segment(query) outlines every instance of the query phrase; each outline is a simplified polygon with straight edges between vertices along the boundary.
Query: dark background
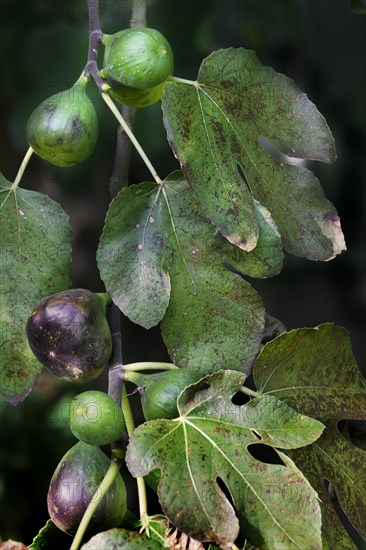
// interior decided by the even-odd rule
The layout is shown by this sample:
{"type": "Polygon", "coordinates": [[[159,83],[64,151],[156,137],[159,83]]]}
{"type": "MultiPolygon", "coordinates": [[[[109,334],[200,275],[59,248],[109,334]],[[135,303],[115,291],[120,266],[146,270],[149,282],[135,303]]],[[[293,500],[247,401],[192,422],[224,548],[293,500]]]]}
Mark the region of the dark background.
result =
{"type": "MultiPolygon", "coordinates": [[[[356,358],[362,371],[366,373],[365,327],[366,323],[365,185],[366,119],[366,16],[352,12],[347,0],[211,0],[159,0],[148,2],[148,25],[159,29],[169,41],[175,54],[175,75],[195,79],[201,60],[213,50],[233,46],[254,49],[263,63],[292,78],[307,94],[326,118],[336,140],[338,159],[332,166],[312,165],[330,199],[339,211],[348,251],[331,262],[317,263],[287,255],[283,271],[273,279],[251,282],[264,299],[268,312],[282,320],[288,329],[317,325],[328,320],[348,328],[356,358]]],[[[86,2],[75,0],[3,0],[0,4],[1,107],[0,160],[1,170],[7,179],[13,180],[27,148],[25,125],[32,110],[47,97],[72,85],[79,76],[85,63],[88,43],[86,2]]],[[[36,389],[17,410],[0,401],[0,534],[4,539],[11,537],[28,543],[47,519],[45,498],[50,478],[59,460],[74,441],[67,428],[67,404],[74,394],[86,388],[56,383],[45,374],[39,378],[36,389]]],[[[46,193],[60,203],[70,216],[74,234],[74,286],[98,291],[103,289],[95,263],[95,253],[108,203],[108,184],[113,168],[116,121],[98,97],[95,87],[91,86],[89,91],[100,115],[100,138],[95,152],[89,160],[76,168],[63,169],[52,166],[36,157],[32,158],[22,182],[23,186],[46,193]]],[[[179,167],[166,142],[159,104],[137,113],[135,128],[138,137],[162,177],[179,167]]],[[[123,323],[124,361],[169,360],[158,328],[146,331],[125,319],[123,323]]],[[[129,25],[131,2],[120,0],[101,1],[102,29],[110,34],[129,25]]],[[[150,178],[141,160],[133,153],[130,182],[137,183],[150,178]]],[[[106,388],[106,377],[92,386],[106,388]]]]}

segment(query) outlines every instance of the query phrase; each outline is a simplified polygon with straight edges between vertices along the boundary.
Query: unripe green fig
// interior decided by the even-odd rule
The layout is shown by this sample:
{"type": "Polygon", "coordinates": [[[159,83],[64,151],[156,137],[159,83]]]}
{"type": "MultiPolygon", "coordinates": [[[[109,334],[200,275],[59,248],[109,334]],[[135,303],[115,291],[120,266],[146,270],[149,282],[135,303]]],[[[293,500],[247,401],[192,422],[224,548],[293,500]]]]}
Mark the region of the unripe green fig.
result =
{"type": "Polygon", "coordinates": [[[87,79],[85,77],[77,81],[74,86],[50,97],[44,101],[34,110],[29,119],[26,128],[27,138],[30,145],[39,156],[57,166],[69,167],[80,163],[89,157],[93,151],[98,139],[99,130],[97,114],[93,105],[86,92],[87,79]]]}
{"type": "Polygon", "coordinates": [[[105,35],[102,41],[105,46],[104,66],[100,75],[110,83],[118,84],[132,88],[145,89],[150,89],[164,82],[172,74],[174,65],[174,57],[171,47],[163,35],[158,30],[143,27],[123,30],[113,35],[105,35]]]}
{"type": "Polygon", "coordinates": [[[126,379],[135,383],[140,386],[141,399],[141,403],[145,419],[148,421],[158,419],[165,419],[176,418],[179,413],[177,407],[177,399],[180,393],[188,386],[199,381],[204,376],[195,369],[184,368],[179,369],[169,370],[155,374],[149,375],[143,375],[133,372],[126,373],[126,379]]]}
{"type": "Polygon", "coordinates": [[[161,99],[166,81],[152,88],[144,89],[133,88],[109,81],[110,88],[109,93],[113,98],[121,103],[138,109],[147,107],[157,102],[161,99]]]}
{"type": "Polygon", "coordinates": [[[91,445],[106,445],[121,439],[124,433],[125,423],[122,411],[118,404],[108,395],[103,392],[95,390],[91,390],[83,392],[75,397],[70,404],[69,415],[69,423],[72,433],[80,440],[91,445]]]}
{"type": "MultiPolygon", "coordinates": [[[[48,511],[51,519],[59,529],[71,535],[75,534],[84,513],[106,473],[110,464],[109,460],[99,447],[90,445],[83,442],[78,442],[64,455],[53,474],[47,496],[48,511]]],[[[126,490],[124,482],[119,472],[107,492],[101,501],[88,526],[87,533],[91,535],[120,525],[126,512],[126,490]]]]}
{"type": "Polygon", "coordinates": [[[35,306],[28,320],[26,330],[30,347],[37,359],[57,377],[66,381],[84,382],[98,377],[107,365],[112,352],[112,341],[110,329],[106,317],[106,307],[111,299],[105,294],[93,293],[85,289],[73,289],[59,292],[45,298],[35,306]]]}

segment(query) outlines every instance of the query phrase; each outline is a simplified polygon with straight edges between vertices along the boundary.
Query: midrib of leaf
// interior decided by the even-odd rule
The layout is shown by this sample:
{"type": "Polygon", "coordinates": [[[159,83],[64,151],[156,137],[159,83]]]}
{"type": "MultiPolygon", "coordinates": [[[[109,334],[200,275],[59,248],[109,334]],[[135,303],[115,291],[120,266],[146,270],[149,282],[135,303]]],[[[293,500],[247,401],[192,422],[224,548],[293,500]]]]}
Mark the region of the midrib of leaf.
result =
{"type": "Polygon", "coordinates": [[[197,426],[185,418],[184,417],[184,422],[190,426],[195,430],[211,444],[213,448],[217,450],[239,476],[254,495],[262,505],[272,520],[291,542],[293,542],[297,548],[302,549],[297,543],[291,536],[283,527],[274,516],[266,504],[258,494],[253,487],[243,475],[231,461],[224,451],[204,432],[197,426]]]}
{"type": "MultiPolygon", "coordinates": [[[[270,184],[267,179],[260,170],[258,165],[252,157],[244,143],[242,141],[235,128],[228,117],[215,100],[206,92],[202,88],[202,91],[206,96],[218,110],[222,115],[227,122],[239,143],[245,152],[249,160],[252,164],[255,169],[260,176],[262,181],[266,186],[268,193],[272,195],[274,198],[279,199],[275,195],[270,184]]],[[[285,204],[281,200],[280,204],[285,213],[287,209],[285,204]]],[[[233,96],[237,97],[234,93],[233,96]]],[[[259,135],[259,130],[257,130],[257,131],[259,135]]],[[[251,187],[249,191],[251,192],[251,187]]]]}
{"type": "MultiPolygon", "coordinates": [[[[202,104],[199,96],[200,90],[201,90],[217,109],[225,119],[248,158],[255,170],[259,175],[262,182],[265,186],[268,194],[272,196],[282,209],[284,214],[285,215],[288,210],[287,203],[282,200],[282,195],[275,195],[275,194],[270,183],[260,169],[257,163],[253,159],[244,143],[240,138],[234,126],[228,117],[215,100],[202,88],[206,87],[218,91],[218,93],[223,93],[222,89],[215,88],[211,86],[200,84],[196,87],[202,116],[205,126],[205,134],[206,132],[208,142],[210,143],[209,137],[207,133],[202,104]]],[[[302,231],[309,235],[316,235],[315,229],[302,225],[302,231]]],[[[230,95],[236,98],[241,99],[235,94],[225,91],[225,94],[230,95]]],[[[248,180],[248,185],[250,193],[253,196],[252,190],[248,180]]],[[[302,138],[295,132],[294,132],[295,138],[302,138]]],[[[211,156],[216,166],[216,162],[212,153],[211,156]]],[[[220,176],[220,180],[224,186],[224,182],[220,176]]],[[[278,126],[285,128],[282,123],[278,126]]],[[[212,150],[211,144],[209,145],[211,152],[212,150]]],[[[257,127],[257,133],[260,134],[260,133],[257,127]]],[[[265,114],[263,110],[262,112],[263,116],[265,114]]],[[[254,120],[253,124],[257,124],[254,120]]]]}
{"type": "MultiPolygon", "coordinates": [[[[161,192],[162,188],[160,185],[159,188],[154,199],[150,209],[149,209],[145,224],[144,223],[143,236],[142,242],[143,246],[143,251],[145,248],[146,228],[148,227],[149,221],[150,216],[153,211],[161,192]]],[[[142,281],[146,281],[147,277],[146,276],[146,272],[144,258],[144,254],[142,254],[141,262],[142,266],[142,281]]],[[[150,194],[156,191],[152,189],[152,191],[147,194],[150,194]]]]}
{"type": "Polygon", "coordinates": [[[174,222],[173,215],[170,205],[169,199],[167,195],[166,191],[164,187],[162,187],[162,190],[163,194],[167,207],[174,235],[182,261],[191,281],[192,285],[197,289],[196,284],[189,269],[185,258],[183,252],[178,235],[178,233],[174,222]]]}
{"type": "Polygon", "coordinates": [[[192,473],[190,466],[189,459],[189,449],[188,436],[186,428],[185,422],[181,422],[182,427],[183,429],[185,445],[185,449],[186,461],[187,467],[192,484],[197,497],[201,505],[201,507],[208,521],[208,522],[211,526],[212,530],[214,530],[214,526],[212,520],[211,522],[210,516],[206,509],[197,489],[193,474],[192,473]]]}
{"type": "MultiPolygon", "coordinates": [[[[273,375],[274,375],[275,372],[287,362],[298,353],[299,345],[297,345],[296,348],[290,356],[286,356],[282,361],[280,360],[276,367],[271,371],[261,390],[261,393],[264,393],[265,388],[273,375]]],[[[281,353],[285,352],[281,349],[281,353]]],[[[266,392],[266,393],[270,393],[271,392],[266,392]]]]}
{"type": "Polygon", "coordinates": [[[216,159],[213,153],[211,142],[207,128],[207,124],[206,122],[205,115],[199,90],[201,89],[197,86],[197,95],[200,107],[202,118],[204,124],[205,132],[207,140],[211,154],[211,157],[217,173],[220,181],[224,187],[227,195],[230,196],[230,194],[227,188],[225,181],[221,176],[218,165],[216,161],[216,159]]]}

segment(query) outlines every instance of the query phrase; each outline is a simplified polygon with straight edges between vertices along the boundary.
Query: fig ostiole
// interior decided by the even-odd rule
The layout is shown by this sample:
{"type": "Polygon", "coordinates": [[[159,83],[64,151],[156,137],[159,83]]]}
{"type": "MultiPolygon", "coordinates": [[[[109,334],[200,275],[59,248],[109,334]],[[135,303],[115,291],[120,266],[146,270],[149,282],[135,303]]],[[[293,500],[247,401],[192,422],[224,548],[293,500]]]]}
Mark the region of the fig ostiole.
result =
{"type": "MultiPolygon", "coordinates": [[[[47,496],[48,511],[51,519],[59,529],[71,535],[75,534],[86,509],[94,496],[111,463],[99,447],[87,444],[79,441],[64,455],[53,474],[47,496]]],[[[120,525],[125,515],[127,507],[126,500],[126,487],[119,472],[104,497],[100,499],[100,503],[91,520],[86,533],[91,535],[120,525]]]]}
{"type": "Polygon", "coordinates": [[[35,306],[28,320],[26,329],[30,348],[38,360],[43,365],[57,377],[65,381],[84,382],[94,379],[101,374],[107,365],[112,352],[112,338],[106,315],[106,307],[110,299],[108,295],[95,293],[85,289],[72,289],[59,292],[45,298],[35,306]]]}
{"type": "Polygon", "coordinates": [[[195,369],[187,368],[181,368],[179,369],[174,369],[150,375],[144,375],[134,372],[125,372],[125,380],[130,381],[139,386],[140,390],[142,407],[144,416],[147,421],[163,418],[167,419],[176,418],[179,414],[177,406],[177,399],[180,393],[188,386],[199,381],[204,375],[195,369]]]}
{"type": "Polygon", "coordinates": [[[87,79],[82,77],[69,89],[65,90],[46,99],[33,111],[29,118],[26,129],[28,142],[32,148],[39,156],[57,166],[68,167],[78,164],[87,159],[93,151],[98,140],[99,128],[97,115],[93,104],[86,92],[87,79]]]}
{"type": "Polygon", "coordinates": [[[71,402],[69,410],[69,423],[72,433],[80,440],[91,445],[106,445],[121,439],[123,435],[125,427],[125,423],[122,411],[118,404],[108,395],[103,392],[95,390],[89,390],[77,395],[71,402]]]}

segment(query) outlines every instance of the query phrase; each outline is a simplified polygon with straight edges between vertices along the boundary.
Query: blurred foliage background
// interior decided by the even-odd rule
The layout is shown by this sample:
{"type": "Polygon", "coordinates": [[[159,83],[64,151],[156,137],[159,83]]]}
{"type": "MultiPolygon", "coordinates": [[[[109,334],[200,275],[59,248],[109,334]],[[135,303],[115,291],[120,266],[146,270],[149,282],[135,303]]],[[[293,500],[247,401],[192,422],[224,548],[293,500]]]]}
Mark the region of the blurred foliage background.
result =
{"type": "MultiPolygon", "coordinates": [[[[362,371],[366,374],[366,283],[365,224],[366,66],[366,19],[362,12],[362,2],[341,0],[148,0],[148,25],[159,29],[171,43],[175,56],[175,75],[195,79],[202,59],[214,50],[233,46],[254,49],[263,63],[292,78],[307,94],[326,118],[336,140],[338,159],[333,166],[309,165],[319,177],[327,195],[339,211],[349,251],[326,265],[287,256],[283,272],[272,280],[250,281],[263,297],[268,312],[282,320],[288,329],[316,325],[328,321],[347,327],[350,333],[355,355],[362,371]]],[[[25,126],[30,113],[45,98],[72,85],[79,76],[85,64],[88,42],[87,8],[85,0],[2,0],[0,7],[1,102],[0,165],[6,179],[13,180],[27,148],[25,126]]],[[[60,384],[43,373],[31,395],[17,409],[0,402],[0,534],[5,541],[8,537],[29,543],[47,519],[46,496],[49,481],[60,458],[75,441],[67,426],[67,405],[75,394],[87,388],[60,384]]],[[[74,286],[96,291],[103,290],[95,262],[95,254],[109,200],[108,187],[113,168],[117,123],[100,99],[92,84],[88,91],[100,114],[100,139],[92,158],[75,168],[60,169],[34,157],[27,169],[22,185],[46,193],[61,204],[70,216],[73,232],[74,286]]],[[[158,104],[137,113],[135,124],[137,136],[161,175],[165,176],[179,167],[167,143],[158,104]]],[[[123,319],[123,350],[125,362],[169,359],[158,328],[147,331],[123,319]]],[[[101,19],[103,32],[113,33],[129,25],[132,1],[128,0],[101,0],[101,19]]],[[[137,155],[133,152],[130,178],[132,184],[151,178],[137,155]]],[[[107,388],[107,380],[105,376],[87,387],[107,388]]]]}

